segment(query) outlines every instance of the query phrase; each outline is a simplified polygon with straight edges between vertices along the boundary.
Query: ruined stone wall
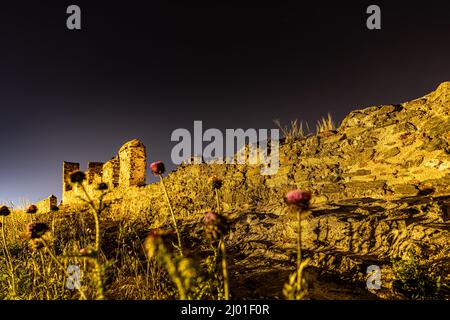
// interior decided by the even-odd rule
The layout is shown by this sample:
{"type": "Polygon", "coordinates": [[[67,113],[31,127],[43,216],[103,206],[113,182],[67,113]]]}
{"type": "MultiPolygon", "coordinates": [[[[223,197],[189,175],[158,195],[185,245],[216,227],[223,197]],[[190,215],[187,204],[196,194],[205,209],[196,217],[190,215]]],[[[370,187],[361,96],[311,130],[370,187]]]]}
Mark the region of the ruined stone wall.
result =
{"type": "Polygon", "coordinates": [[[63,163],[62,184],[63,185],[62,196],[63,201],[69,202],[73,199],[74,195],[73,188],[70,182],[70,174],[75,171],[80,170],[80,164],[78,163],[68,162],[64,161],[63,163]]]}
{"type": "MultiPolygon", "coordinates": [[[[280,204],[282,192],[294,188],[304,188],[313,191],[315,202],[321,202],[369,197],[379,199],[392,199],[426,194],[437,195],[448,194],[450,190],[450,119],[449,115],[450,97],[450,83],[444,83],[434,92],[421,98],[398,105],[376,106],[351,112],[344,120],[338,129],[280,145],[280,167],[276,175],[262,176],[259,166],[243,165],[183,165],[167,177],[168,185],[175,185],[174,192],[182,194],[187,202],[201,202],[207,192],[206,181],[212,173],[224,178],[224,206],[231,208],[246,204],[251,205],[269,202],[274,205],[280,204]]],[[[127,192],[132,198],[137,191],[132,187],[145,185],[146,157],[145,146],[138,140],[132,140],[121,148],[118,156],[103,166],[103,181],[107,182],[117,189],[110,197],[127,198],[127,192]]],[[[141,197],[143,192],[153,192],[153,186],[138,191],[141,197]]]]}
{"type": "Polygon", "coordinates": [[[120,170],[119,179],[119,186],[123,187],[138,186],[142,186],[146,184],[146,151],[145,147],[143,143],[136,139],[127,143],[119,149],[119,155],[120,170]]]}
{"type": "Polygon", "coordinates": [[[36,205],[38,209],[38,213],[47,213],[56,209],[57,207],[57,200],[56,196],[52,195],[49,196],[49,197],[36,203],[36,205]]]}
{"type": "MultiPolygon", "coordinates": [[[[320,133],[316,135],[282,144],[280,148],[280,168],[275,175],[262,176],[260,166],[219,164],[209,165],[184,164],[165,177],[167,187],[176,206],[196,211],[214,207],[214,201],[206,181],[212,175],[217,175],[224,180],[222,192],[224,210],[231,210],[245,206],[257,206],[263,208],[278,208],[283,206],[283,196],[286,191],[295,188],[304,188],[312,191],[314,204],[349,199],[369,198],[391,201],[402,198],[426,195],[437,196],[450,194],[450,83],[444,83],[434,92],[421,98],[398,105],[377,106],[354,111],[347,116],[337,130],[320,133]]],[[[125,190],[116,189],[111,195],[111,199],[123,199],[119,211],[126,207],[129,212],[144,210],[157,213],[164,208],[164,198],[157,183],[140,189],[132,188],[125,190]]],[[[130,153],[124,150],[123,159],[129,159],[130,153]]],[[[130,178],[125,169],[121,174],[130,178]]]]}
{"type": "Polygon", "coordinates": [[[120,174],[119,160],[118,156],[116,156],[109,161],[104,164],[103,167],[103,182],[107,184],[109,188],[114,188],[118,187],[119,183],[119,172],[120,174]]]}
{"type": "MultiPolygon", "coordinates": [[[[144,186],[146,182],[146,150],[144,144],[140,141],[135,139],[128,142],[121,147],[118,154],[109,161],[105,163],[97,162],[90,162],[86,171],[86,180],[83,184],[85,190],[89,193],[95,194],[99,184],[103,182],[107,184],[109,189],[112,190],[119,188],[123,189],[135,186],[144,186]]],[[[63,196],[62,203],[69,204],[79,202],[79,197],[84,197],[82,188],[70,185],[70,174],[75,171],[80,170],[80,164],[69,162],[63,162],[63,196]]]]}
{"type": "Polygon", "coordinates": [[[91,162],[88,164],[88,168],[86,172],[87,178],[87,183],[90,184],[98,184],[102,182],[103,164],[104,163],[98,162],[91,162]]]}

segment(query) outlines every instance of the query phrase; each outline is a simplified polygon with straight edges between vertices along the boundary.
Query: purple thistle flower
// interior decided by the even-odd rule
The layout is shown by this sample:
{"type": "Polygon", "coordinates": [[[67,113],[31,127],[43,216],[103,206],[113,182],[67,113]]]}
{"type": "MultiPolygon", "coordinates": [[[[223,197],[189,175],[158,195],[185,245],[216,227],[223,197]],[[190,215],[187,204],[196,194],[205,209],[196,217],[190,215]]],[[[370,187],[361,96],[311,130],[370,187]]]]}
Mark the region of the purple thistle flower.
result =
{"type": "Polygon", "coordinates": [[[224,217],[215,212],[211,211],[205,214],[204,219],[205,230],[208,237],[209,238],[213,240],[217,240],[224,236],[228,230],[228,226],[227,219],[224,217]]]}
{"type": "Polygon", "coordinates": [[[311,199],[311,192],[304,190],[292,190],[287,193],[285,199],[287,204],[296,206],[297,207],[307,208],[309,207],[309,203],[311,199]]]}
{"type": "Polygon", "coordinates": [[[156,175],[160,175],[164,173],[165,172],[165,168],[164,163],[160,161],[158,161],[151,163],[150,166],[151,169],[153,174],[156,175]]]}

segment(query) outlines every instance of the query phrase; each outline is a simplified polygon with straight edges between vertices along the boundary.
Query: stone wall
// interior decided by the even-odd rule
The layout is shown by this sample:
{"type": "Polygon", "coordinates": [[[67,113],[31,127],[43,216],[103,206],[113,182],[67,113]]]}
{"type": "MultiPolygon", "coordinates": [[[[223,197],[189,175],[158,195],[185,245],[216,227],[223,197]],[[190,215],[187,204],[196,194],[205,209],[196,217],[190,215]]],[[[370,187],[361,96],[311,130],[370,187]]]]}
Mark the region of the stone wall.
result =
{"type": "Polygon", "coordinates": [[[103,165],[105,165],[103,163],[99,162],[91,162],[88,164],[88,168],[86,172],[87,178],[87,183],[90,184],[98,184],[102,182],[103,165]]]}
{"type": "Polygon", "coordinates": [[[56,209],[57,207],[57,197],[53,195],[50,195],[49,197],[36,203],[36,205],[38,209],[38,213],[47,213],[56,209]]]}
{"type": "MultiPolygon", "coordinates": [[[[83,184],[86,191],[90,193],[95,193],[98,185],[103,182],[107,183],[109,189],[112,190],[118,188],[122,189],[137,186],[144,186],[146,182],[146,152],[144,144],[140,141],[135,139],[128,142],[121,147],[118,154],[109,161],[105,163],[97,162],[90,162],[86,171],[86,180],[83,184]]],[[[63,161],[63,196],[62,203],[69,204],[79,202],[79,197],[84,197],[82,189],[71,185],[69,177],[71,173],[80,169],[81,164],[63,161]]]]}
{"type": "Polygon", "coordinates": [[[145,147],[143,143],[136,139],[127,143],[120,148],[119,153],[120,172],[119,177],[119,186],[123,187],[138,186],[142,186],[146,184],[146,151],[145,147]]]}
{"type": "Polygon", "coordinates": [[[120,173],[119,160],[118,156],[116,156],[107,162],[103,165],[103,182],[107,183],[109,187],[110,188],[114,188],[118,187],[119,183],[119,175],[120,173]]]}
{"type": "MultiPolygon", "coordinates": [[[[224,205],[231,208],[246,203],[261,203],[261,201],[275,201],[271,199],[260,200],[258,194],[277,194],[292,188],[305,188],[311,190],[317,203],[337,200],[368,197],[379,199],[391,199],[428,194],[435,195],[448,194],[450,190],[450,119],[449,115],[450,95],[450,83],[443,83],[437,90],[421,98],[398,105],[375,106],[351,112],[344,120],[338,130],[325,132],[287,143],[282,143],[280,147],[280,168],[275,175],[261,176],[259,166],[245,165],[208,165],[186,164],[180,166],[165,179],[177,185],[177,193],[192,194],[192,200],[201,199],[205,190],[205,182],[209,175],[216,174],[225,179],[224,192],[224,205]]],[[[146,158],[145,146],[138,140],[132,140],[119,149],[119,155],[103,165],[102,180],[116,190],[110,197],[122,198],[135,192],[134,186],[145,186],[146,158]]]]}
{"type": "Polygon", "coordinates": [[[63,187],[62,192],[62,198],[66,200],[68,203],[73,197],[73,188],[70,182],[70,174],[75,171],[80,170],[80,164],[78,163],[68,162],[64,161],[63,163],[62,184],[63,187]]]}

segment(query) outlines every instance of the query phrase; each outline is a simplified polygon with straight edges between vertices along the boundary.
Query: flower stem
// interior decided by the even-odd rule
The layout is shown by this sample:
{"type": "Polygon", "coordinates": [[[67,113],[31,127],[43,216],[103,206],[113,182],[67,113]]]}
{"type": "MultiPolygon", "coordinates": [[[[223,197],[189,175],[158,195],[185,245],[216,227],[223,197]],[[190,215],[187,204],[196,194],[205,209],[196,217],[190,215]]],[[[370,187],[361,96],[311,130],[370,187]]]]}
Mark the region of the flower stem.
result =
{"type": "Polygon", "coordinates": [[[171,214],[175,230],[177,235],[178,243],[178,249],[180,253],[181,256],[183,256],[183,254],[181,240],[180,234],[178,228],[177,223],[172,205],[166,188],[162,175],[159,175],[161,183],[162,186],[164,191],[166,200],[168,204],[171,214]]]}
{"type": "Polygon", "coordinates": [[[95,268],[95,272],[97,292],[97,299],[99,300],[103,300],[105,299],[104,294],[103,282],[102,271],[101,266],[98,260],[98,258],[97,258],[95,259],[94,260],[95,268]]]}
{"type": "Polygon", "coordinates": [[[170,256],[170,255],[165,252],[162,255],[163,261],[165,262],[166,266],[167,269],[172,280],[176,286],[178,290],[180,296],[180,300],[187,300],[187,298],[186,291],[184,287],[181,279],[178,275],[177,272],[177,268],[175,264],[173,262],[170,256]]]}
{"type": "Polygon", "coordinates": [[[217,189],[215,189],[216,200],[217,208],[217,213],[219,213],[220,215],[221,211],[221,207],[220,203],[219,190],[217,189]]]}
{"type": "Polygon", "coordinates": [[[100,254],[100,221],[99,217],[101,213],[102,209],[102,202],[101,200],[98,208],[96,207],[94,202],[90,196],[82,183],[78,183],[87,199],[86,203],[87,202],[91,209],[94,218],[95,224],[95,257],[94,259],[96,284],[97,290],[97,299],[102,300],[104,299],[104,292],[102,274],[101,266],[99,258],[100,254]]]}
{"type": "Polygon", "coordinates": [[[96,208],[94,203],[87,191],[82,183],[78,183],[79,185],[82,189],[87,199],[87,203],[88,203],[92,210],[92,212],[95,222],[95,231],[96,229],[95,236],[95,249],[98,255],[100,251],[100,225],[99,218],[100,210],[96,208]]]}
{"type": "Polygon", "coordinates": [[[55,235],[55,217],[53,213],[52,217],[51,228],[53,235],[55,235]]]}
{"type": "Polygon", "coordinates": [[[301,238],[301,213],[302,209],[297,209],[298,229],[297,249],[297,289],[299,293],[301,290],[301,264],[301,238]]]}
{"type": "Polygon", "coordinates": [[[229,281],[226,256],[226,251],[225,240],[222,238],[220,241],[220,248],[222,256],[222,269],[224,280],[224,290],[225,300],[229,300],[229,281]]]}

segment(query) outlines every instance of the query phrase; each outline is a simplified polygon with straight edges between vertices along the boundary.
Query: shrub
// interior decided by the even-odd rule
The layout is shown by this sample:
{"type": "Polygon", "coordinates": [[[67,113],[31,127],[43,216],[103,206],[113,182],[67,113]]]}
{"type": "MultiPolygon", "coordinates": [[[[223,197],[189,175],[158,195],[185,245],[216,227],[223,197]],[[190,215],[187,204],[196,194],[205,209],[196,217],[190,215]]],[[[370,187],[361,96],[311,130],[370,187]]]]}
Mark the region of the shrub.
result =
{"type": "Polygon", "coordinates": [[[429,265],[422,264],[416,259],[414,254],[410,254],[409,258],[404,260],[395,260],[392,267],[394,279],[393,284],[394,289],[411,299],[417,300],[421,300],[437,298],[440,287],[440,277],[433,276],[429,265]]]}

